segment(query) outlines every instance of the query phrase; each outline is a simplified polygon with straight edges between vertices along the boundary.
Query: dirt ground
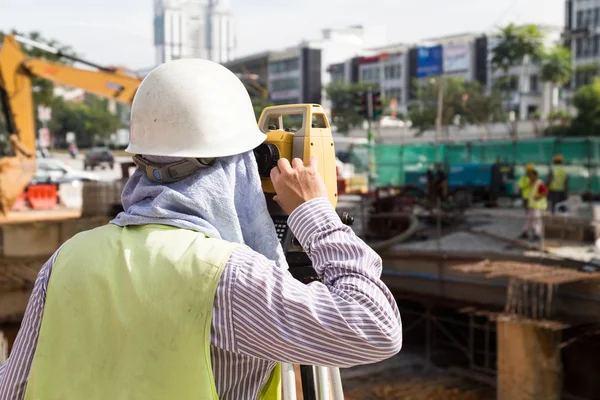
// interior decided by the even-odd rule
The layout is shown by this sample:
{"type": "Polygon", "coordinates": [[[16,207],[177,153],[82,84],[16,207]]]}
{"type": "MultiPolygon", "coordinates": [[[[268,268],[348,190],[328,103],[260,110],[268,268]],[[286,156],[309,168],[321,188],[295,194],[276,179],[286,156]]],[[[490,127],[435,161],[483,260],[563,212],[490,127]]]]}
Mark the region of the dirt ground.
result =
{"type": "Polygon", "coordinates": [[[385,372],[365,377],[345,378],[344,383],[345,400],[481,400],[495,400],[494,389],[455,377],[440,371],[427,373],[421,370],[392,369],[385,372]]]}

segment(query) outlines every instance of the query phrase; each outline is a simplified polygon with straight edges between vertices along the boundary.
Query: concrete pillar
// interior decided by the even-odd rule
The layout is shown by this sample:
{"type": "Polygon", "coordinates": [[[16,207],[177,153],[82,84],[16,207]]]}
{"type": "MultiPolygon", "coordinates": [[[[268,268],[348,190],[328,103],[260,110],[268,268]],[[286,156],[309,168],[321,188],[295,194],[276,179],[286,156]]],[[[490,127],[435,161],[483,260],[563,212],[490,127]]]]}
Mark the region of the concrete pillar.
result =
{"type": "Polygon", "coordinates": [[[497,400],[560,400],[562,387],[562,369],[560,353],[561,331],[542,326],[534,321],[521,321],[507,317],[502,317],[497,320],[497,400]]]}

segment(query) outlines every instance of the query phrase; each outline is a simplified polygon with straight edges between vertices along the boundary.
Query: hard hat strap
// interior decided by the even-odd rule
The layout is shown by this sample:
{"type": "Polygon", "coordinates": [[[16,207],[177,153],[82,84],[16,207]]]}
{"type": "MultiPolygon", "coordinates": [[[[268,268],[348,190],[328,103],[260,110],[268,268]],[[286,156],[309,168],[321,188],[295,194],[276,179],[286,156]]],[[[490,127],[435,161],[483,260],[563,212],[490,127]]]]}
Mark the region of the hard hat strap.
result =
{"type": "Polygon", "coordinates": [[[133,161],[147,176],[151,181],[159,183],[173,183],[184,179],[192,175],[199,170],[211,166],[214,162],[214,158],[210,159],[204,159],[188,158],[169,164],[159,164],[153,163],[145,159],[140,155],[135,155],[133,161]]]}

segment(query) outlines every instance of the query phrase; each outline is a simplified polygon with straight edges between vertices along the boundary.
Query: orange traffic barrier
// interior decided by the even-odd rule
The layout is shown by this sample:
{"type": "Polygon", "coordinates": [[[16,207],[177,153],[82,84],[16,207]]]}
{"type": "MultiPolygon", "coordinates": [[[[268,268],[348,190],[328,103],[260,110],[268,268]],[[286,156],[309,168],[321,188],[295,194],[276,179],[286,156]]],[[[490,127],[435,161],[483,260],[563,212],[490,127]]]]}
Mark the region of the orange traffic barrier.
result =
{"type": "Polygon", "coordinates": [[[22,211],[25,207],[25,199],[26,197],[24,192],[21,192],[11,209],[13,211],[22,211]]]}
{"type": "Polygon", "coordinates": [[[58,204],[58,200],[57,189],[55,185],[50,185],[45,184],[41,185],[32,185],[28,187],[27,193],[27,197],[31,208],[39,210],[43,210],[55,208],[58,204]]]}

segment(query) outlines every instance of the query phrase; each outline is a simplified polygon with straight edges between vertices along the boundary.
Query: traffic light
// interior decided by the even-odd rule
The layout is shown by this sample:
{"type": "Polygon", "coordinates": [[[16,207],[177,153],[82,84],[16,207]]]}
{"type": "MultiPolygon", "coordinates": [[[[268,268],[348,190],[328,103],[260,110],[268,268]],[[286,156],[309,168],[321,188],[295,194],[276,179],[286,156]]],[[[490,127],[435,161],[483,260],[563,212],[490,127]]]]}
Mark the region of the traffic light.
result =
{"type": "Polygon", "coordinates": [[[379,90],[376,90],[372,91],[372,119],[374,120],[378,119],[381,115],[383,110],[382,111],[381,93],[379,90]]]}
{"type": "Polygon", "coordinates": [[[360,92],[356,93],[355,104],[357,113],[364,118],[368,118],[369,114],[368,105],[368,97],[367,92],[362,91],[364,92],[360,92]]]}

